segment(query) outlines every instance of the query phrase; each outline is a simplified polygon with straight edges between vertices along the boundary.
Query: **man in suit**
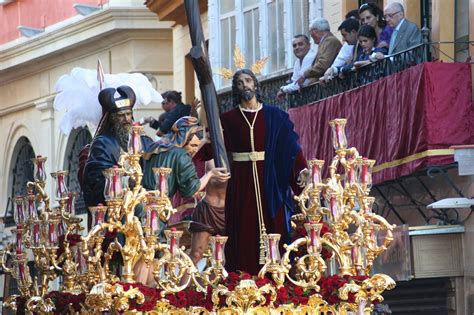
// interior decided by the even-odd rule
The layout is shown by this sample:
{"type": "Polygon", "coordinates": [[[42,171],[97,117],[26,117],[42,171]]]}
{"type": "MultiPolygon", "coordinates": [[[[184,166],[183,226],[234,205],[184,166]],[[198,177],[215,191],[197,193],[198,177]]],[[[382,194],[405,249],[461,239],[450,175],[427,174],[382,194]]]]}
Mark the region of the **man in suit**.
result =
{"type": "Polygon", "coordinates": [[[416,24],[407,20],[405,17],[404,7],[399,2],[393,2],[386,6],[384,10],[384,17],[388,25],[394,29],[394,30],[391,36],[389,47],[389,55],[395,54],[415,46],[422,43],[422,36],[420,31],[416,24]]]}
{"type": "Polygon", "coordinates": [[[310,26],[310,34],[314,41],[318,46],[318,52],[311,68],[305,71],[303,76],[298,79],[298,84],[302,86],[306,79],[310,78],[315,81],[324,75],[325,71],[330,67],[342,46],[341,42],[330,32],[330,27],[328,21],[323,18],[318,18],[313,20],[310,26]]]}

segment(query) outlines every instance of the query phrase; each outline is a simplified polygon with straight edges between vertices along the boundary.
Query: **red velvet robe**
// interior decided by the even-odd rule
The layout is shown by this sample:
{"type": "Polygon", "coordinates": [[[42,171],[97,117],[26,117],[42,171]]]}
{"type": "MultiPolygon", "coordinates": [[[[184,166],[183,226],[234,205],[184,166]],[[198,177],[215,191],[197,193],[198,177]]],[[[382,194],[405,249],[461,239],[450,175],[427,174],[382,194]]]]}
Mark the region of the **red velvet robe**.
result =
{"type": "MultiPolygon", "coordinates": [[[[226,247],[226,269],[230,271],[241,270],[256,275],[260,269],[259,261],[260,235],[253,175],[251,161],[239,162],[233,161],[231,169],[231,178],[228,184],[226,196],[226,234],[229,238],[226,247]]],[[[250,135],[250,129],[238,108],[225,113],[221,117],[221,121],[226,149],[231,152],[251,152],[250,135]]],[[[282,234],[281,243],[285,241],[286,235],[285,215],[283,209],[279,209],[275,218],[271,220],[266,205],[266,199],[264,185],[264,161],[257,161],[261,197],[265,224],[267,233],[277,233],[282,234]]],[[[254,129],[255,151],[265,151],[265,127],[264,110],[259,110],[254,129]]],[[[296,184],[296,180],[301,170],[306,167],[306,162],[300,150],[296,157],[293,167],[293,177],[291,183],[294,193],[300,193],[300,189],[296,184]]],[[[249,122],[253,121],[255,112],[244,112],[249,122]]]]}

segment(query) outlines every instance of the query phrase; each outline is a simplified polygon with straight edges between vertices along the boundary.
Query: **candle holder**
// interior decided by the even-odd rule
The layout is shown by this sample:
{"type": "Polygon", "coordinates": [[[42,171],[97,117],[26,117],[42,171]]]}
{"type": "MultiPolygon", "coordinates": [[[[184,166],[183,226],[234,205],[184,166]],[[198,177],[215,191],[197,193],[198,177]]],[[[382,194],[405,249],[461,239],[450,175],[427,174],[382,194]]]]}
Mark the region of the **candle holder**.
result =
{"type": "Polygon", "coordinates": [[[169,168],[159,167],[161,168],[154,168],[152,169],[154,173],[156,186],[155,188],[159,195],[162,197],[168,196],[168,184],[167,180],[170,173],[171,173],[171,169],[169,168]]]}
{"type": "Polygon", "coordinates": [[[280,234],[267,234],[265,236],[266,258],[266,262],[259,272],[258,277],[260,278],[264,278],[265,274],[270,273],[272,276],[272,278],[275,282],[277,288],[280,288],[284,286],[285,277],[289,270],[285,266],[281,264],[281,260],[279,248],[280,234]]]}
{"type": "Polygon", "coordinates": [[[25,210],[24,197],[22,196],[16,196],[15,199],[14,222],[18,225],[22,225],[26,223],[28,219],[28,215],[26,211],[25,210]]]}
{"type": "Polygon", "coordinates": [[[144,127],[142,126],[138,123],[134,123],[132,127],[131,127],[128,144],[128,153],[131,155],[136,155],[140,156],[140,153],[142,153],[142,150],[141,135],[144,131],[144,127]]]}
{"type": "Polygon", "coordinates": [[[32,161],[34,165],[34,180],[39,183],[43,184],[43,188],[47,177],[45,169],[45,163],[47,159],[46,157],[41,157],[43,156],[39,155],[37,157],[32,159],[32,161]]]}
{"type": "Polygon", "coordinates": [[[66,171],[58,171],[56,172],[52,172],[51,175],[55,180],[56,182],[55,196],[57,200],[60,200],[68,197],[69,192],[66,185],[66,178],[70,172],[66,171]]]}
{"type": "Polygon", "coordinates": [[[347,140],[345,132],[345,126],[347,122],[347,119],[334,119],[329,122],[329,124],[331,128],[332,134],[333,146],[336,152],[340,150],[343,150],[347,148],[347,140]]]}
{"type": "Polygon", "coordinates": [[[124,193],[121,176],[122,177],[124,173],[123,169],[116,166],[112,166],[114,167],[104,170],[103,173],[105,179],[104,196],[106,201],[115,200],[120,200],[123,196],[124,193]]]}

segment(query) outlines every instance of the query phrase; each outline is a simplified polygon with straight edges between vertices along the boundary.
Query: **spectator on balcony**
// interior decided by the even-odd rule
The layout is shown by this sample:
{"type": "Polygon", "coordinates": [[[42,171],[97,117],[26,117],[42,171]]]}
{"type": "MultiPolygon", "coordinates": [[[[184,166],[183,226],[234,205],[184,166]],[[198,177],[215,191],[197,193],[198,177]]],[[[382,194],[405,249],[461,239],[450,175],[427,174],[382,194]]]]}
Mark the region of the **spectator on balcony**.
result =
{"type": "Polygon", "coordinates": [[[337,56],[330,68],[325,72],[324,76],[319,80],[325,82],[333,78],[338,75],[340,71],[345,65],[350,64],[354,62],[358,54],[359,47],[358,42],[359,21],[353,18],[349,18],[342,22],[338,29],[341,33],[344,43],[337,56]]]}
{"type": "Polygon", "coordinates": [[[386,21],[383,18],[383,11],[374,4],[370,3],[366,3],[359,7],[359,11],[360,21],[361,25],[370,25],[375,29],[377,37],[377,47],[389,47],[390,39],[393,32],[393,28],[387,25],[386,21]]]}
{"type": "MultiPolygon", "coordinates": [[[[298,91],[300,87],[296,81],[303,75],[305,71],[311,67],[316,56],[316,54],[311,48],[310,40],[307,36],[302,34],[297,34],[299,35],[294,36],[292,45],[294,54],[297,58],[294,64],[293,73],[291,78],[291,82],[281,87],[277,94],[277,99],[283,98],[286,94],[291,93],[298,91]]],[[[306,79],[303,84],[303,87],[309,85],[312,80],[306,79]]]]}
{"type": "Polygon", "coordinates": [[[355,62],[345,66],[342,69],[342,73],[357,69],[365,65],[369,64],[378,60],[383,60],[387,51],[387,47],[376,47],[377,39],[376,30],[372,26],[368,25],[362,25],[358,33],[359,44],[362,50],[358,55],[355,62]]]}
{"type": "Polygon", "coordinates": [[[391,36],[389,46],[389,55],[395,54],[413,47],[422,43],[422,36],[420,31],[416,24],[406,19],[405,16],[404,7],[397,1],[386,6],[384,10],[384,17],[387,22],[388,26],[392,27],[394,30],[391,36]]]}
{"type": "Polygon", "coordinates": [[[151,128],[157,130],[156,134],[161,137],[171,131],[171,128],[176,121],[180,118],[185,116],[189,116],[198,117],[197,112],[197,108],[200,102],[198,99],[194,99],[191,105],[183,104],[182,99],[181,92],[170,90],[172,91],[167,91],[162,94],[163,99],[162,103],[162,107],[165,112],[159,116],[158,121],[152,117],[147,117],[142,120],[141,123],[144,124],[148,123],[151,128]]]}
{"type": "Polygon", "coordinates": [[[317,18],[310,24],[310,34],[314,41],[318,46],[318,52],[311,68],[305,71],[303,75],[298,80],[298,84],[302,86],[307,78],[311,78],[313,82],[320,79],[319,78],[323,76],[326,71],[331,65],[336,57],[342,45],[340,41],[330,32],[330,27],[328,21],[323,18],[317,18]]]}

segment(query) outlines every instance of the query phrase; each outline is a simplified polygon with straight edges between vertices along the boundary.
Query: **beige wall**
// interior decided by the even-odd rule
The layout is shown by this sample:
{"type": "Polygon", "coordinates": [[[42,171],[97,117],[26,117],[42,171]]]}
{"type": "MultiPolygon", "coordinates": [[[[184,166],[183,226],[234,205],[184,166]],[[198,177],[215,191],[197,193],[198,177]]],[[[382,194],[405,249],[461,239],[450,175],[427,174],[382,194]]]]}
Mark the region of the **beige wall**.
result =
{"type": "MultiPolygon", "coordinates": [[[[99,57],[106,73],[133,72],[147,73],[156,89],[160,91],[172,88],[173,76],[172,31],[169,23],[164,24],[158,21],[155,15],[143,8],[140,12],[144,14],[137,25],[140,29],[129,28],[102,33],[83,42],[76,38],[65,29],[62,35],[69,40],[67,47],[63,49],[56,48],[56,52],[40,58],[36,58],[8,67],[9,61],[25,59],[33,53],[20,46],[12,49],[0,50],[0,61],[3,65],[0,69],[0,94],[2,98],[0,105],[0,125],[3,131],[0,141],[0,197],[0,213],[4,213],[11,188],[9,171],[11,167],[14,147],[20,137],[27,137],[30,141],[35,153],[49,157],[46,166],[48,173],[63,168],[68,137],[60,133],[59,124],[62,114],[54,111],[52,105],[54,98],[54,85],[60,76],[69,73],[74,67],[95,68],[99,57]],[[146,24],[145,18],[149,18],[149,24],[146,24]]],[[[30,43],[24,44],[30,49],[36,50],[35,54],[41,56],[41,51],[49,51],[55,43],[51,37],[43,39],[44,43],[40,45],[30,43]]],[[[147,108],[137,109],[135,115],[136,120],[145,115],[158,116],[161,104],[150,104],[147,108]]],[[[122,9],[119,18],[110,13],[111,23],[118,24],[137,16],[136,12],[130,12],[128,18],[122,9]]],[[[87,33],[88,25],[100,24],[101,20],[93,19],[80,27],[87,33]]],[[[47,192],[51,195],[53,191],[52,182],[48,177],[47,192]]],[[[80,38],[88,37],[84,33],[80,38]]]]}
{"type": "MultiPolygon", "coordinates": [[[[195,96],[200,98],[200,94],[199,85],[194,74],[194,70],[191,63],[186,63],[186,54],[188,54],[191,48],[191,43],[189,31],[189,26],[174,25],[173,30],[173,72],[174,76],[173,85],[173,89],[183,92],[183,101],[190,103],[195,96]],[[195,80],[191,80],[193,76],[195,80]],[[189,81],[195,81],[193,83],[189,81]],[[192,87],[194,84],[194,90],[192,87]]],[[[204,37],[208,39],[208,14],[207,11],[201,15],[202,26],[204,33],[204,37]]]]}

